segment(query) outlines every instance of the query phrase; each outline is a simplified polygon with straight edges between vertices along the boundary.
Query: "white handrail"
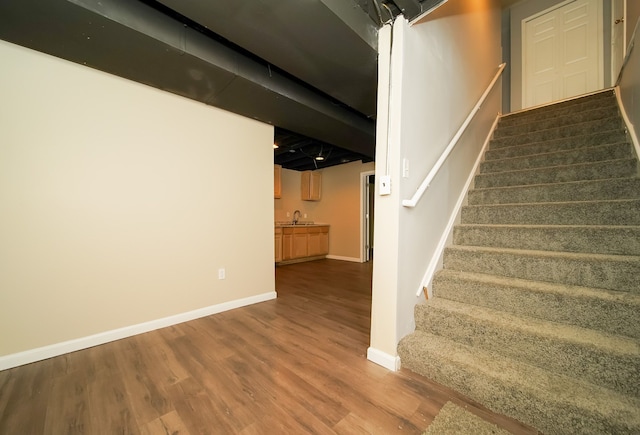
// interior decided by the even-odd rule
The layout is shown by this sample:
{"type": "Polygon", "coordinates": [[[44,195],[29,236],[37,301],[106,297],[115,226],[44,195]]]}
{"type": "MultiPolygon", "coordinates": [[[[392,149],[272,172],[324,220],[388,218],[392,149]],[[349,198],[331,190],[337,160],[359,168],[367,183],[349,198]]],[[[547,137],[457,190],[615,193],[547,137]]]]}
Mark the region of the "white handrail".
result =
{"type": "Polygon", "coordinates": [[[462,135],[478,111],[493,88],[498,79],[502,73],[507,63],[501,63],[499,67],[498,71],[493,79],[462,125],[459,129],[429,173],[411,199],[401,201],[403,206],[411,208],[415,207],[422,197],[424,193],[441,168],[444,163],[462,135]]]}

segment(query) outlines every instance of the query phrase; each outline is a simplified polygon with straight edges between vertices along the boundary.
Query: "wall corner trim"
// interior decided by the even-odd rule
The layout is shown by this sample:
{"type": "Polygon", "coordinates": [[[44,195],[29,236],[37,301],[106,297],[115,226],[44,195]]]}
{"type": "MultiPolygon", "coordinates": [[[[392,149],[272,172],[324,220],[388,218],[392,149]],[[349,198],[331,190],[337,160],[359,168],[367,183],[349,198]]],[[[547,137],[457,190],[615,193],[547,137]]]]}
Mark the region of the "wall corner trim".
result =
{"type": "Polygon", "coordinates": [[[391,355],[379,350],[372,347],[369,347],[367,351],[367,359],[391,371],[395,372],[400,370],[401,364],[400,357],[391,355]]]}
{"type": "Polygon", "coordinates": [[[171,316],[96,334],[21,352],[0,357],[0,371],[80,350],[170,326],[181,323],[249,305],[274,299],[278,296],[275,291],[218,304],[171,316]]]}

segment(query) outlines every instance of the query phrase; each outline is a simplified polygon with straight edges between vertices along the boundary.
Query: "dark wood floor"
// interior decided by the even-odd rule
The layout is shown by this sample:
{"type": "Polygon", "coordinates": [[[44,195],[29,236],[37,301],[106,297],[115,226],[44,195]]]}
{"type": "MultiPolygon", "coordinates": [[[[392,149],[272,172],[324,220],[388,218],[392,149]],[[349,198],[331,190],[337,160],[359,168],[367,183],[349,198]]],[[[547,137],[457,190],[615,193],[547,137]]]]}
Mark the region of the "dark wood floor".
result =
{"type": "Polygon", "coordinates": [[[276,272],[278,299],[238,309],[43,361],[0,372],[0,434],[307,434],[421,434],[445,403],[450,400],[517,434],[532,433],[519,423],[491,413],[452,391],[408,371],[390,372],[365,359],[369,338],[371,295],[371,265],[327,260],[277,267],[276,272]]]}

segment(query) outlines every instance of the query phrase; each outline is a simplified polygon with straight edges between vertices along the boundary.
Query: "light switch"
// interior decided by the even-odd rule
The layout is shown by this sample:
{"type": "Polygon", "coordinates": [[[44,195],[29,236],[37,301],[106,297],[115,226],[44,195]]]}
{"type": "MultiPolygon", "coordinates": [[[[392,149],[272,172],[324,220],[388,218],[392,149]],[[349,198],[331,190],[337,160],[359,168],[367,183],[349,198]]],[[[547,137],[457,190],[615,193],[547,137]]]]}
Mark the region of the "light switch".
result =
{"type": "Polygon", "coordinates": [[[403,178],[409,178],[409,159],[405,158],[403,158],[403,178]]]}
{"type": "Polygon", "coordinates": [[[379,187],[380,195],[390,195],[391,193],[391,183],[390,176],[386,175],[388,176],[381,176],[380,179],[380,185],[379,187]]]}

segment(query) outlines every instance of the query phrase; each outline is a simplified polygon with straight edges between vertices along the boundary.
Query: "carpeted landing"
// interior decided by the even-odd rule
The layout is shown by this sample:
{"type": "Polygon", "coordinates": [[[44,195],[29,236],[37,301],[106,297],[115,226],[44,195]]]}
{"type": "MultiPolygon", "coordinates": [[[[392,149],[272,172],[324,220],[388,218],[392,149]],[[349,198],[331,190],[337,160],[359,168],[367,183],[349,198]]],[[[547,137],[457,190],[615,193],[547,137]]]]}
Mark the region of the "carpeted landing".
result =
{"type": "Polygon", "coordinates": [[[506,116],[501,119],[461,214],[461,223],[454,228],[453,244],[445,249],[443,270],[437,273],[433,283],[433,299],[415,306],[416,331],[400,341],[398,350],[403,366],[455,389],[496,412],[506,414],[549,435],[559,433],[640,433],[640,232],[640,182],[637,157],[622,120],[613,89],[593,95],[506,116]]]}
{"type": "Polygon", "coordinates": [[[510,432],[501,428],[496,425],[486,421],[461,407],[456,405],[451,402],[447,402],[440,411],[423,435],[510,435],[510,432]]]}

